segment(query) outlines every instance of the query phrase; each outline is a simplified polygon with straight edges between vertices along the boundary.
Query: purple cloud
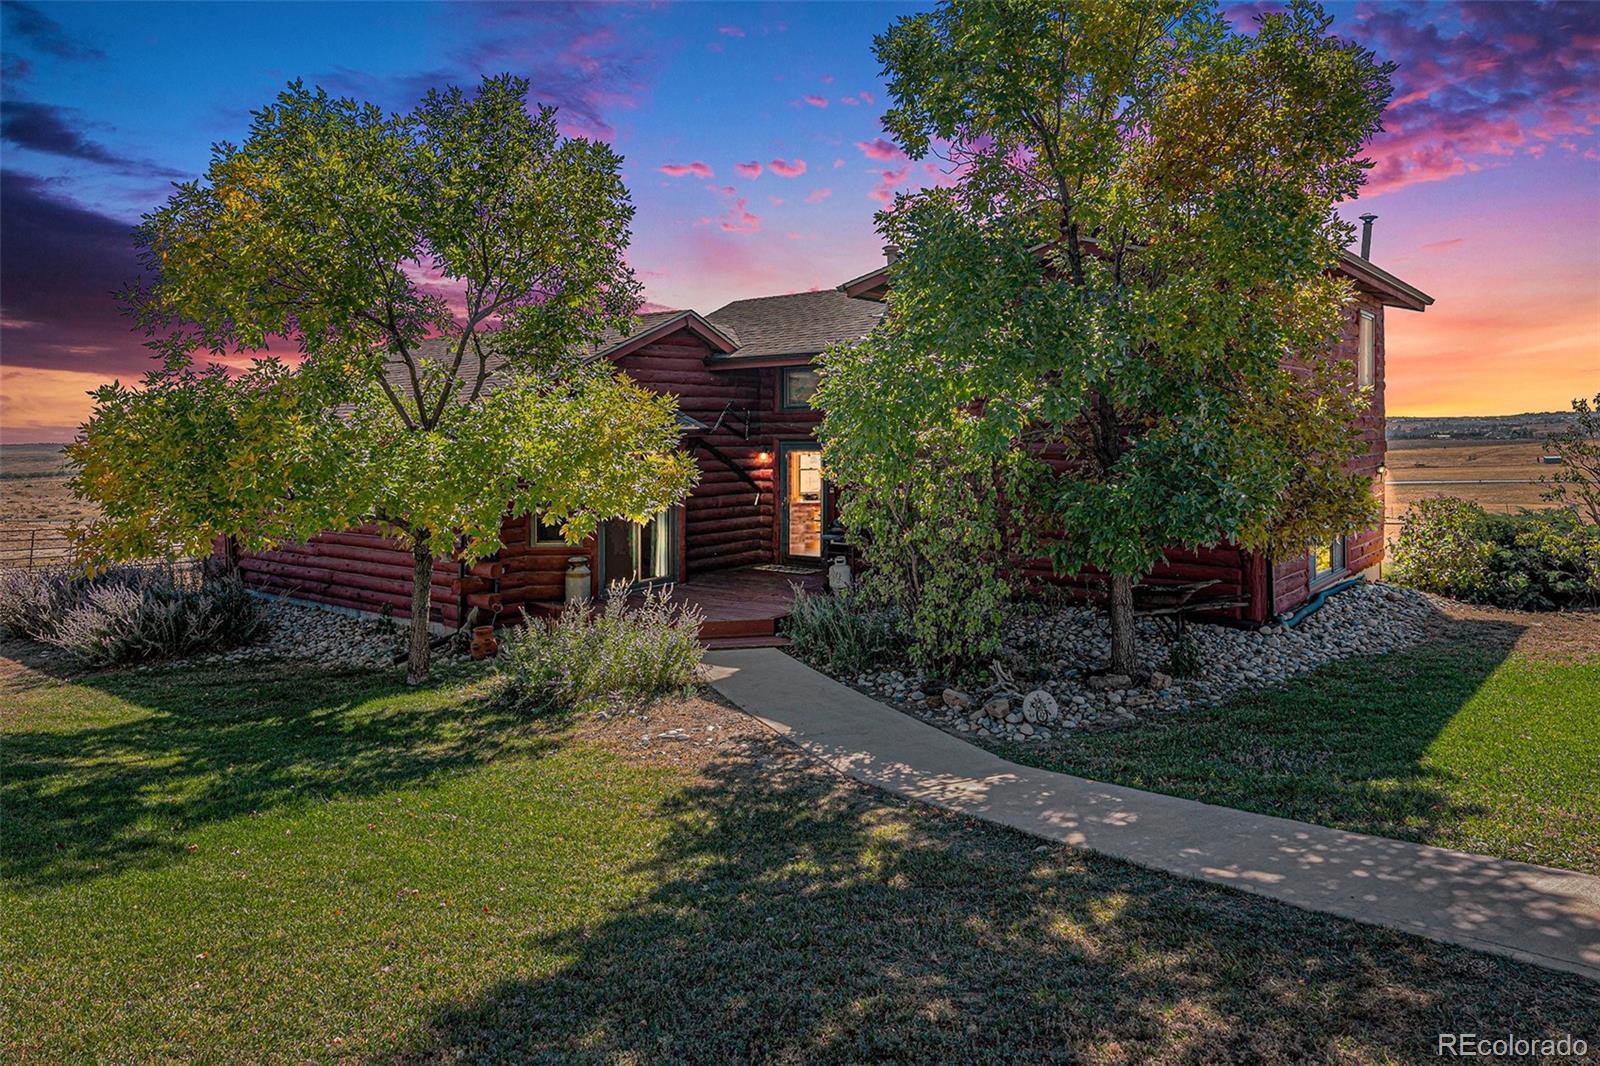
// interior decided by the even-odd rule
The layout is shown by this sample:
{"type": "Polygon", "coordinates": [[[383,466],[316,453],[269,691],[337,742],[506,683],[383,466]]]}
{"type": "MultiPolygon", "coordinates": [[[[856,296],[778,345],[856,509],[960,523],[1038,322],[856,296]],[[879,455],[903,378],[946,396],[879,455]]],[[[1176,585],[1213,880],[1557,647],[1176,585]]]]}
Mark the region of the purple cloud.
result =
{"type": "Polygon", "coordinates": [[[121,313],[114,295],[141,274],[130,224],[83,207],[54,193],[45,179],[8,169],[0,172],[0,229],[6,236],[0,244],[0,332],[8,366],[90,371],[107,375],[136,376],[151,368],[148,352],[121,313]]]}
{"type": "Polygon", "coordinates": [[[790,178],[799,176],[805,173],[807,164],[804,160],[798,159],[787,161],[780,159],[772,159],[769,164],[769,168],[773,173],[782,177],[790,178]]]}
{"type": "Polygon", "coordinates": [[[9,0],[3,5],[5,26],[16,42],[20,41],[57,58],[69,60],[100,60],[105,58],[105,53],[97,48],[72,39],[61,25],[41,11],[33,4],[9,0]]]}
{"type": "Polygon", "coordinates": [[[180,172],[149,162],[118,155],[86,137],[76,125],[71,110],[37,102],[0,100],[0,139],[23,149],[106,165],[129,175],[178,179],[186,176],[180,172]]]}
{"type": "Polygon", "coordinates": [[[735,172],[742,177],[753,179],[759,177],[764,169],[759,161],[749,161],[735,164],[735,172]]]}

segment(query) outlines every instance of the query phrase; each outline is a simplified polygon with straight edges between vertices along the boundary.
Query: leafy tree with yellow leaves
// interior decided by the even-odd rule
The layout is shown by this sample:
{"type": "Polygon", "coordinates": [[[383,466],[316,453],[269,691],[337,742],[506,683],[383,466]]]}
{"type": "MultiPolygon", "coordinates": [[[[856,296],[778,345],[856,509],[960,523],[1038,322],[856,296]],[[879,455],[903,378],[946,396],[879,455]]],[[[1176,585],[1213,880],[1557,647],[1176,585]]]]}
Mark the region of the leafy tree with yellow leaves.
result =
{"type": "Polygon", "coordinates": [[[102,510],[82,534],[83,548],[103,560],[204,548],[223,534],[255,548],[367,521],[381,522],[412,549],[414,560],[408,681],[419,682],[429,671],[429,589],[435,556],[483,557],[500,548],[501,519],[509,512],[541,511],[576,542],[610,516],[642,521],[682,498],[694,480],[693,461],[678,449],[674,402],[631,384],[588,355],[606,331],[629,328],[640,290],[624,259],[633,209],[619,174],[620,159],[606,144],[559,135],[554,108],[528,109],[526,80],[504,76],[485,79],[474,95],[452,88],[431,92],[407,115],[293,84],[257,114],[242,145],[219,144],[204,179],[181,184],[137,231],[149,279],[125,297],[164,363],[136,389],[107,385],[71,453],[81,470],[76,486],[102,510]],[[269,353],[238,377],[195,365],[194,352],[261,351],[276,341],[299,348],[294,368],[269,353]]]}

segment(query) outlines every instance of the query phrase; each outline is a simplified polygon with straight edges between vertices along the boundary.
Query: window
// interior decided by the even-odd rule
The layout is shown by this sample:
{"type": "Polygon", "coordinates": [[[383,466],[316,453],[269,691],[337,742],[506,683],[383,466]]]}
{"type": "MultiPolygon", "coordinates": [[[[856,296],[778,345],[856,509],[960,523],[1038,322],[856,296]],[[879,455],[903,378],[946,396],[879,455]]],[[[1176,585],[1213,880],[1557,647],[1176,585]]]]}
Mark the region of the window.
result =
{"type": "Polygon", "coordinates": [[[809,409],[819,378],[817,370],[813,367],[794,367],[781,369],[781,406],[785,409],[809,409]]]}
{"type": "Polygon", "coordinates": [[[1358,385],[1362,387],[1372,387],[1375,383],[1375,315],[1370,312],[1362,311],[1359,317],[1358,366],[1358,385]]]}
{"type": "Polygon", "coordinates": [[[675,538],[674,511],[668,510],[641,524],[622,519],[611,519],[602,523],[600,531],[600,577],[604,587],[619,580],[634,585],[673,579],[675,569],[675,538]]]}
{"type": "Polygon", "coordinates": [[[1325,544],[1314,546],[1310,553],[1310,586],[1315,586],[1346,570],[1346,537],[1340,536],[1325,544]]]}
{"type": "Polygon", "coordinates": [[[572,548],[562,535],[559,523],[546,523],[542,515],[533,515],[530,520],[530,546],[558,546],[566,548],[572,548]]]}

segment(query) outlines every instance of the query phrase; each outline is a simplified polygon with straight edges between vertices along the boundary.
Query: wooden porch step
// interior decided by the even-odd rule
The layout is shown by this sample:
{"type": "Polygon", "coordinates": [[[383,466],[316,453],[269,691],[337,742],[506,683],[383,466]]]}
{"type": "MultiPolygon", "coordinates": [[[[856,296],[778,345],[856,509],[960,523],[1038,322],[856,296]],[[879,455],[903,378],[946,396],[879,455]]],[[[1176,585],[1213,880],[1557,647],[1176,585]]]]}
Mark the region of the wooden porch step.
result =
{"type": "Polygon", "coordinates": [[[726,650],[756,648],[779,648],[788,647],[791,643],[786,637],[774,635],[762,637],[740,637],[706,638],[704,642],[708,650],[726,650]]]}

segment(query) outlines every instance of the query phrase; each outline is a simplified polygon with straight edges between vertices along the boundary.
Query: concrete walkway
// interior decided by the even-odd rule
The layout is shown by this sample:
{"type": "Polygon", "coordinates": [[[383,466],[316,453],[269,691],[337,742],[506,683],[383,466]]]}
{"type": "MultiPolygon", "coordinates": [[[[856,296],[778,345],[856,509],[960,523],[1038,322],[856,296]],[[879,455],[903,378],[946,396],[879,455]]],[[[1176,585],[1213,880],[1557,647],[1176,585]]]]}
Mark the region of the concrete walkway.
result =
{"type": "Polygon", "coordinates": [[[1600,877],[1357,834],[1101,783],[1014,764],[843,686],[774,649],[714,651],[706,656],[716,690],[790,740],[858,781],[925,803],[1179,876],[1226,885],[1289,904],[1600,979],[1600,877]]]}

